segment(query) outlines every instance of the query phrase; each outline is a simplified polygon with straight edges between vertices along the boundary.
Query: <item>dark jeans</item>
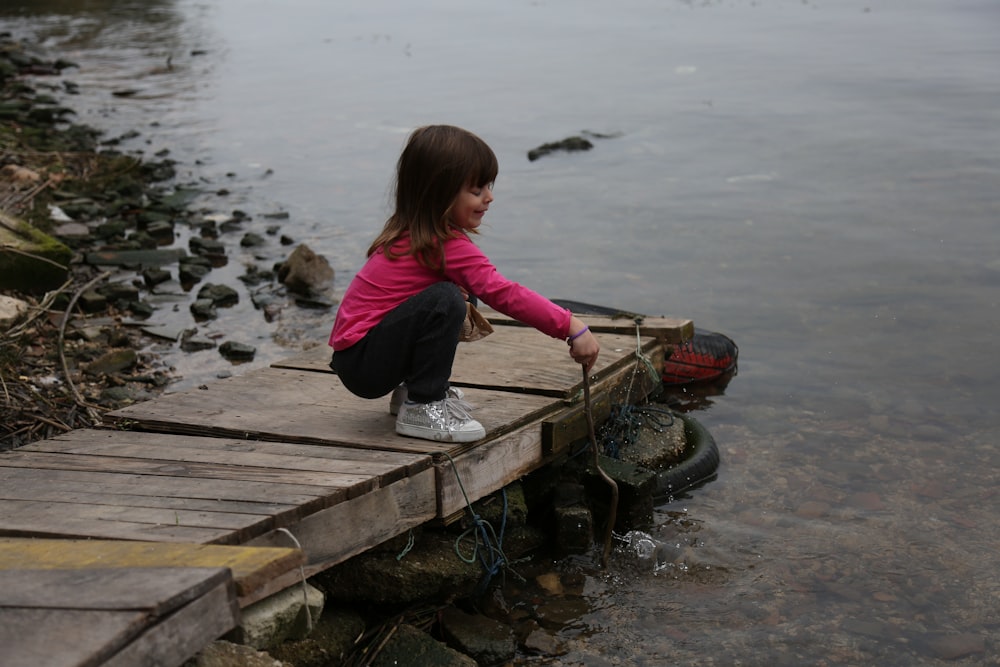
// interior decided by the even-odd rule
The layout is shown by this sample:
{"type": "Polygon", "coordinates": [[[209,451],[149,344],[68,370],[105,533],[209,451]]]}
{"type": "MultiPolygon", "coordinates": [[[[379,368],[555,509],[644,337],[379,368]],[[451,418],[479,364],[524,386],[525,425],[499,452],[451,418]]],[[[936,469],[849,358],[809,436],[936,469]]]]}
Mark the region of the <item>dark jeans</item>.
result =
{"type": "Polygon", "coordinates": [[[457,286],[449,282],[439,282],[409,299],[390,312],[358,342],[348,349],[334,353],[330,365],[347,388],[357,396],[371,399],[385,396],[403,382],[407,383],[408,400],[423,403],[441,400],[446,396],[460,332],[467,313],[466,301],[457,286]]]}

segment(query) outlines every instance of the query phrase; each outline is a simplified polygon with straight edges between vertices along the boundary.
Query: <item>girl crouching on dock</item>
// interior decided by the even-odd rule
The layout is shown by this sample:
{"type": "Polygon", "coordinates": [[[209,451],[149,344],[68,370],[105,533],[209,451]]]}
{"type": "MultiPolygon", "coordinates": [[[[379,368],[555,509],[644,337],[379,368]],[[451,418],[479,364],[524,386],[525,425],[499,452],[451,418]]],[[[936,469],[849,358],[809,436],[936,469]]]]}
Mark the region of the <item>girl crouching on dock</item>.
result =
{"type": "Polygon", "coordinates": [[[569,343],[571,357],[590,371],[599,355],[599,343],[586,325],[568,311],[535,292],[502,276],[484,253],[471,240],[493,200],[492,189],[499,167],[493,150],[478,136],[454,126],[436,125],[419,128],[412,133],[398,161],[394,212],[368,250],[368,260],[351,282],[340,305],[329,342],[334,351],[331,366],[351,393],[371,400],[393,392],[389,411],[397,414],[396,433],[406,436],[449,442],[472,442],[485,437],[485,428],[472,417],[460,389],[450,387],[449,381],[462,327],[467,315],[467,300],[471,294],[495,310],[569,343]]]}

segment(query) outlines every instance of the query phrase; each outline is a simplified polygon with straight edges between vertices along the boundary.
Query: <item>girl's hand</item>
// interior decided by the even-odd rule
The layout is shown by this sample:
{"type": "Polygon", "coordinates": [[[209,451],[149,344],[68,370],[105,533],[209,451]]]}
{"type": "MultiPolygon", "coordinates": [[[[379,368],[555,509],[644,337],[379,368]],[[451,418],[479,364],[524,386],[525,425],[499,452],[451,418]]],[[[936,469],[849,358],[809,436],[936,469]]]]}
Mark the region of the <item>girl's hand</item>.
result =
{"type": "Polygon", "coordinates": [[[584,324],[573,316],[570,324],[569,333],[570,356],[578,363],[584,366],[587,373],[591,371],[597,360],[600,349],[600,345],[593,333],[588,330],[584,324]]]}

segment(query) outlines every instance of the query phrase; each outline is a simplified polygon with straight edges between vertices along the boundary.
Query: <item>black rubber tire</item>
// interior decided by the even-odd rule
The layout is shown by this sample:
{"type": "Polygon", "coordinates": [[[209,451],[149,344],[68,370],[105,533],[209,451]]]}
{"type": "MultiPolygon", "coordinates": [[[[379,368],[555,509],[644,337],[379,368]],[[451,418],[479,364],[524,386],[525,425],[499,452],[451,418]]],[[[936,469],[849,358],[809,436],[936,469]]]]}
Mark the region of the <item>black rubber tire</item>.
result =
{"type": "Polygon", "coordinates": [[[658,503],[667,502],[680,494],[714,478],[720,463],[719,450],[714,439],[704,426],[690,416],[674,413],[675,418],[683,420],[687,445],[686,458],[675,466],[657,473],[657,488],[654,494],[654,501],[658,503]]]}

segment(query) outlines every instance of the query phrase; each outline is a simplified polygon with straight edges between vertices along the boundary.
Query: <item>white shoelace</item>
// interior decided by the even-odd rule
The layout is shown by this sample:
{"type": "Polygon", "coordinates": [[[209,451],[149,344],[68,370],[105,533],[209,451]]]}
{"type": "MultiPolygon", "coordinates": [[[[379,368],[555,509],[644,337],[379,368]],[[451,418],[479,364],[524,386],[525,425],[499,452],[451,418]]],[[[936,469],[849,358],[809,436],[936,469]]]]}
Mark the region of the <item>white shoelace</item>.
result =
{"type": "Polygon", "coordinates": [[[464,400],[447,395],[442,401],[444,411],[447,416],[449,421],[471,421],[473,418],[470,411],[474,408],[471,404],[464,400]]]}

